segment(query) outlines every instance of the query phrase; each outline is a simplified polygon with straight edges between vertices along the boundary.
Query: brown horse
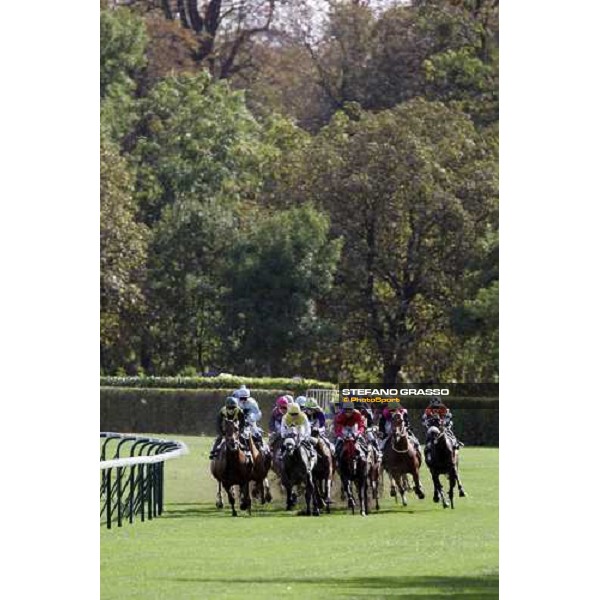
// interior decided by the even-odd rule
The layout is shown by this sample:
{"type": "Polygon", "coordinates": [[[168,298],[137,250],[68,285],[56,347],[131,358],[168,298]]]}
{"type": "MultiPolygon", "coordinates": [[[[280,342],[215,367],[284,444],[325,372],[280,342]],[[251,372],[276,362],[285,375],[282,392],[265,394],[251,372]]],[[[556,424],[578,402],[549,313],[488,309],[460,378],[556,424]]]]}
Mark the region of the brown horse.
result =
{"type": "Polygon", "coordinates": [[[247,510],[251,515],[251,500],[249,490],[249,484],[254,464],[248,458],[241,445],[238,422],[229,419],[224,419],[224,442],[219,449],[216,457],[211,460],[210,466],[212,475],[218,482],[217,507],[222,509],[223,505],[221,486],[226,490],[231,508],[233,517],[238,516],[235,507],[235,497],[232,488],[237,485],[240,490],[240,510],[247,510]]]}
{"type": "MultiPolygon", "coordinates": [[[[373,453],[372,455],[373,459],[368,472],[368,486],[371,490],[372,498],[375,503],[376,510],[380,509],[379,501],[380,489],[380,484],[382,473],[382,456],[381,452],[377,451],[373,447],[373,453]]],[[[376,433],[372,430],[373,435],[376,433]]]]}
{"type": "Polygon", "coordinates": [[[330,508],[332,503],[331,492],[335,463],[333,453],[328,443],[320,437],[318,430],[313,430],[312,434],[316,439],[317,460],[313,472],[313,478],[314,484],[318,491],[319,508],[325,507],[327,513],[330,513],[330,508]]]}
{"type": "Polygon", "coordinates": [[[249,440],[249,445],[252,458],[253,466],[251,477],[251,481],[254,483],[251,495],[255,498],[260,497],[261,504],[270,503],[272,499],[269,483],[267,476],[272,464],[272,456],[268,445],[258,448],[250,435],[249,440]]]}
{"type": "Polygon", "coordinates": [[[352,483],[355,484],[358,494],[360,514],[365,517],[369,512],[369,502],[367,490],[369,471],[373,462],[373,449],[367,445],[367,453],[365,457],[358,447],[357,437],[351,433],[347,433],[344,438],[339,463],[339,471],[343,490],[348,501],[348,505],[354,515],[356,502],[353,493],[353,488],[352,483]]]}
{"type": "Polygon", "coordinates": [[[450,506],[454,510],[454,487],[458,484],[459,496],[462,497],[466,496],[459,477],[458,470],[458,454],[451,439],[445,429],[444,424],[438,421],[438,425],[429,428],[427,434],[427,439],[431,445],[431,459],[427,464],[432,477],[434,488],[434,492],[433,501],[437,503],[441,498],[444,508],[450,506]],[[440,479],[441,474],[447,475],[449,480],[449,497],[450,503],[447,502],[440,479]]]}
{"type": "Polygon", "coordinates": [[[406,474],[410,474],[413,480],[415,492],[420,500],[425,497],[420,481],[419,472],[421,464],[421,455],[415,448],[409,437],[407,428],[401,415],[396,414],[393,419],[391,434],[385,445],[383,453],[383,466],[390,476],[391,489],[390,494],[397,499],[399,490],[403,506],[407,506],[406,493],[408,489],[406,474]]]}

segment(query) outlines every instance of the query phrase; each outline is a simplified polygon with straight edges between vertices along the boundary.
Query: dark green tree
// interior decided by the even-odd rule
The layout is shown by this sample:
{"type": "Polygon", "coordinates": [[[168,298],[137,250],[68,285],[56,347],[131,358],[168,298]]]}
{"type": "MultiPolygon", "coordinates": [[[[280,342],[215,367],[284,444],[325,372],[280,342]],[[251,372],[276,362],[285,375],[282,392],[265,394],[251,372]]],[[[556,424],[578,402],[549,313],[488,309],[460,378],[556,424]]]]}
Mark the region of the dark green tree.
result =
{"type": "Polygon", "coordinates": [[[383,380],[393,384],[408,364],[410,353],[422,337],[448,326],[448,312],[461,297],[462,280],[478,251],[479,241],[496,222],[497,172],[495,145],[478,132],[468,117],[439,103],[412,101],[373,115],[355,110],[354,120],[340,113],[307,150],[307,173],[294,180],[288,193],[312,198],[331,215],[333,235],[344,235],[344,248],[337,282],[344,299],[339,304],[343,319],[351,319],[358,337],[372,342],[383,365],[383,380]]]}
{"type": "Polygon", "coordinates": [[[223,281],[230,287],[224,298],[225,326],[230,352],[230,363],[248,372],[263,372],[274,376],[283,375],[290,364],[290,357],[308,350],[318,337],[321,324],[318,311],[318,304],[331,288],[340,250],[340,240],[330,240],[328,218],[309,205],[305,205],[263,217],[241,237],[233,249],[223,281]]]}

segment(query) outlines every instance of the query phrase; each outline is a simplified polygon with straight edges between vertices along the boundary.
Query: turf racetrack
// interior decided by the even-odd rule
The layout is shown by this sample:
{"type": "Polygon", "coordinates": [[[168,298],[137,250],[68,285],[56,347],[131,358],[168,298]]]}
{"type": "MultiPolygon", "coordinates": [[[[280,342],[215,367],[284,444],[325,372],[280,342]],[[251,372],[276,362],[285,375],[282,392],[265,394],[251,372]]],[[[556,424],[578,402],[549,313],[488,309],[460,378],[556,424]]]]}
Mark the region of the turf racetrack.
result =
{"type": "Polygon", "coordinates": [[[489,600],[498,597],[498,448],[466,448],[461,451],[461,476],[468,498],[455,498],[455,511],[432,502],[432,481],[426,468],[421,470],[427,499],[419,501],[413,493],[408,494],[408,506],[403,508],[390,497],[387,476],[380,511],[365,517],[349,514],[339,499],[339,482],[336,475],[335,508],[331,515],[308,517],[285,511],[277,486],[271,486],[275,497],[272,506],[253,505],[253,516],[231,517],[228,505],[220,512],[214,505],[216,486],[209,472],[208,455],[212,439],[161,435],[156,436],[181,440],[188,444],[190,455],[165,463],[165,513],[154,521],[127,523],[121,528],[101,529],[101,599],[135,600],[319,598],[376,598],[489,600]]]}

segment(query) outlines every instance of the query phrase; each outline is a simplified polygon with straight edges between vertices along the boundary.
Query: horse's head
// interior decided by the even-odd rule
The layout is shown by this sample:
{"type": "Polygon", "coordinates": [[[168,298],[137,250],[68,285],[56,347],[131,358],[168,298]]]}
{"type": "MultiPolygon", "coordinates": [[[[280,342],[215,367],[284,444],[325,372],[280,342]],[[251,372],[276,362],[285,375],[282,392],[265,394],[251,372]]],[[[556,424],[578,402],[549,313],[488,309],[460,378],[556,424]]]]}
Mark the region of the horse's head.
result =
{"type": "Polygon", "coordinates": [[[286,434],[283,440],[282,447],[282,452],[283,456],[291,456],[294,452],[298,444],[298,434],[297,429],[293,427],[286,434]]]}
{"type": "Polygon", "coordinates": [[[239,450],[239,424],[237,421],[230,419],[225,419],[224,424],[224,429],[227,448],[231,450],[239,450]]]}
{"type": "Polygon", "coordinates": [[[355,427],[345,427],[343,433],[343,454],[351,458],[355,458],[357,451],[357,447],[356,443],[357,435],[357,431],[355,427]]]}
{"type": "Polygon", "coordinates": [[[406,429],[406,425],[405,421],[403,417],[400,413],[395,413],[392,418],[392,425],[394,432],[401,436],[405,435],[407,433],[406,429]]]}

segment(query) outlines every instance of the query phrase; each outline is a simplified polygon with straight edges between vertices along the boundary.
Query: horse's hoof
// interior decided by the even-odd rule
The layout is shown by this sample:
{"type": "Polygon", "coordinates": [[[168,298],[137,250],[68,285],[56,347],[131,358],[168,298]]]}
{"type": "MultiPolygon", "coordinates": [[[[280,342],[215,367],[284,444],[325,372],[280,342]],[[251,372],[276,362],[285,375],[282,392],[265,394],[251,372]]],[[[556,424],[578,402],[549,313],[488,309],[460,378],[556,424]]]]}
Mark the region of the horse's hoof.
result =
{"type": "Polygon", "coordinates": [[[390,496],[392,497],[396,497],[396,491],[393,487],[390,491],[390,496]]]}
{"type": "Polygon", "coordinates": [[[316,510],[314,510],[312,514],[314,515],[312,516],[318,516],[316,517],[320,516],[320,510],[318,509],[316,510]]]}
{"type": "Polygon", "coordinates": [[[234,511],[236,510],[232,511],[232,517],[236,517],[238,516],[236,511],[234,511]]]}
{"type": "Polygon", "coordinates": [[[361,516],[365,517],[366,516],[368,515],[364,512],[366,511],[361,511],[361,516]]]}
{"type": "Polygon", "coordinates": [[[464,490],[459,490],[459,497],[466,497],[466,492],[465,494],[464,490]]]}
{"type": "Polygon", "coordinates": [[[216,502],[216,508],[219,509],[223,509],[224,505],[223,502],[216,502]]]}
{"type": "Polygon", "coordinates": [[[439,503],[439,497],[435,496],[433,498],[433,502],[435,503],[439,503]]]}
{"type": "Polygon", "coordinates": [[[331,508],[329,504],[328,504],[325,509],[327,514],[330,514],[331,512],[331,508]]]}
{"type": "Polygon", "coordinates": [[[271,503],[272,501],[272,496],[269,491],[265,496],[265,500],[267,503],[271,503]]]}

